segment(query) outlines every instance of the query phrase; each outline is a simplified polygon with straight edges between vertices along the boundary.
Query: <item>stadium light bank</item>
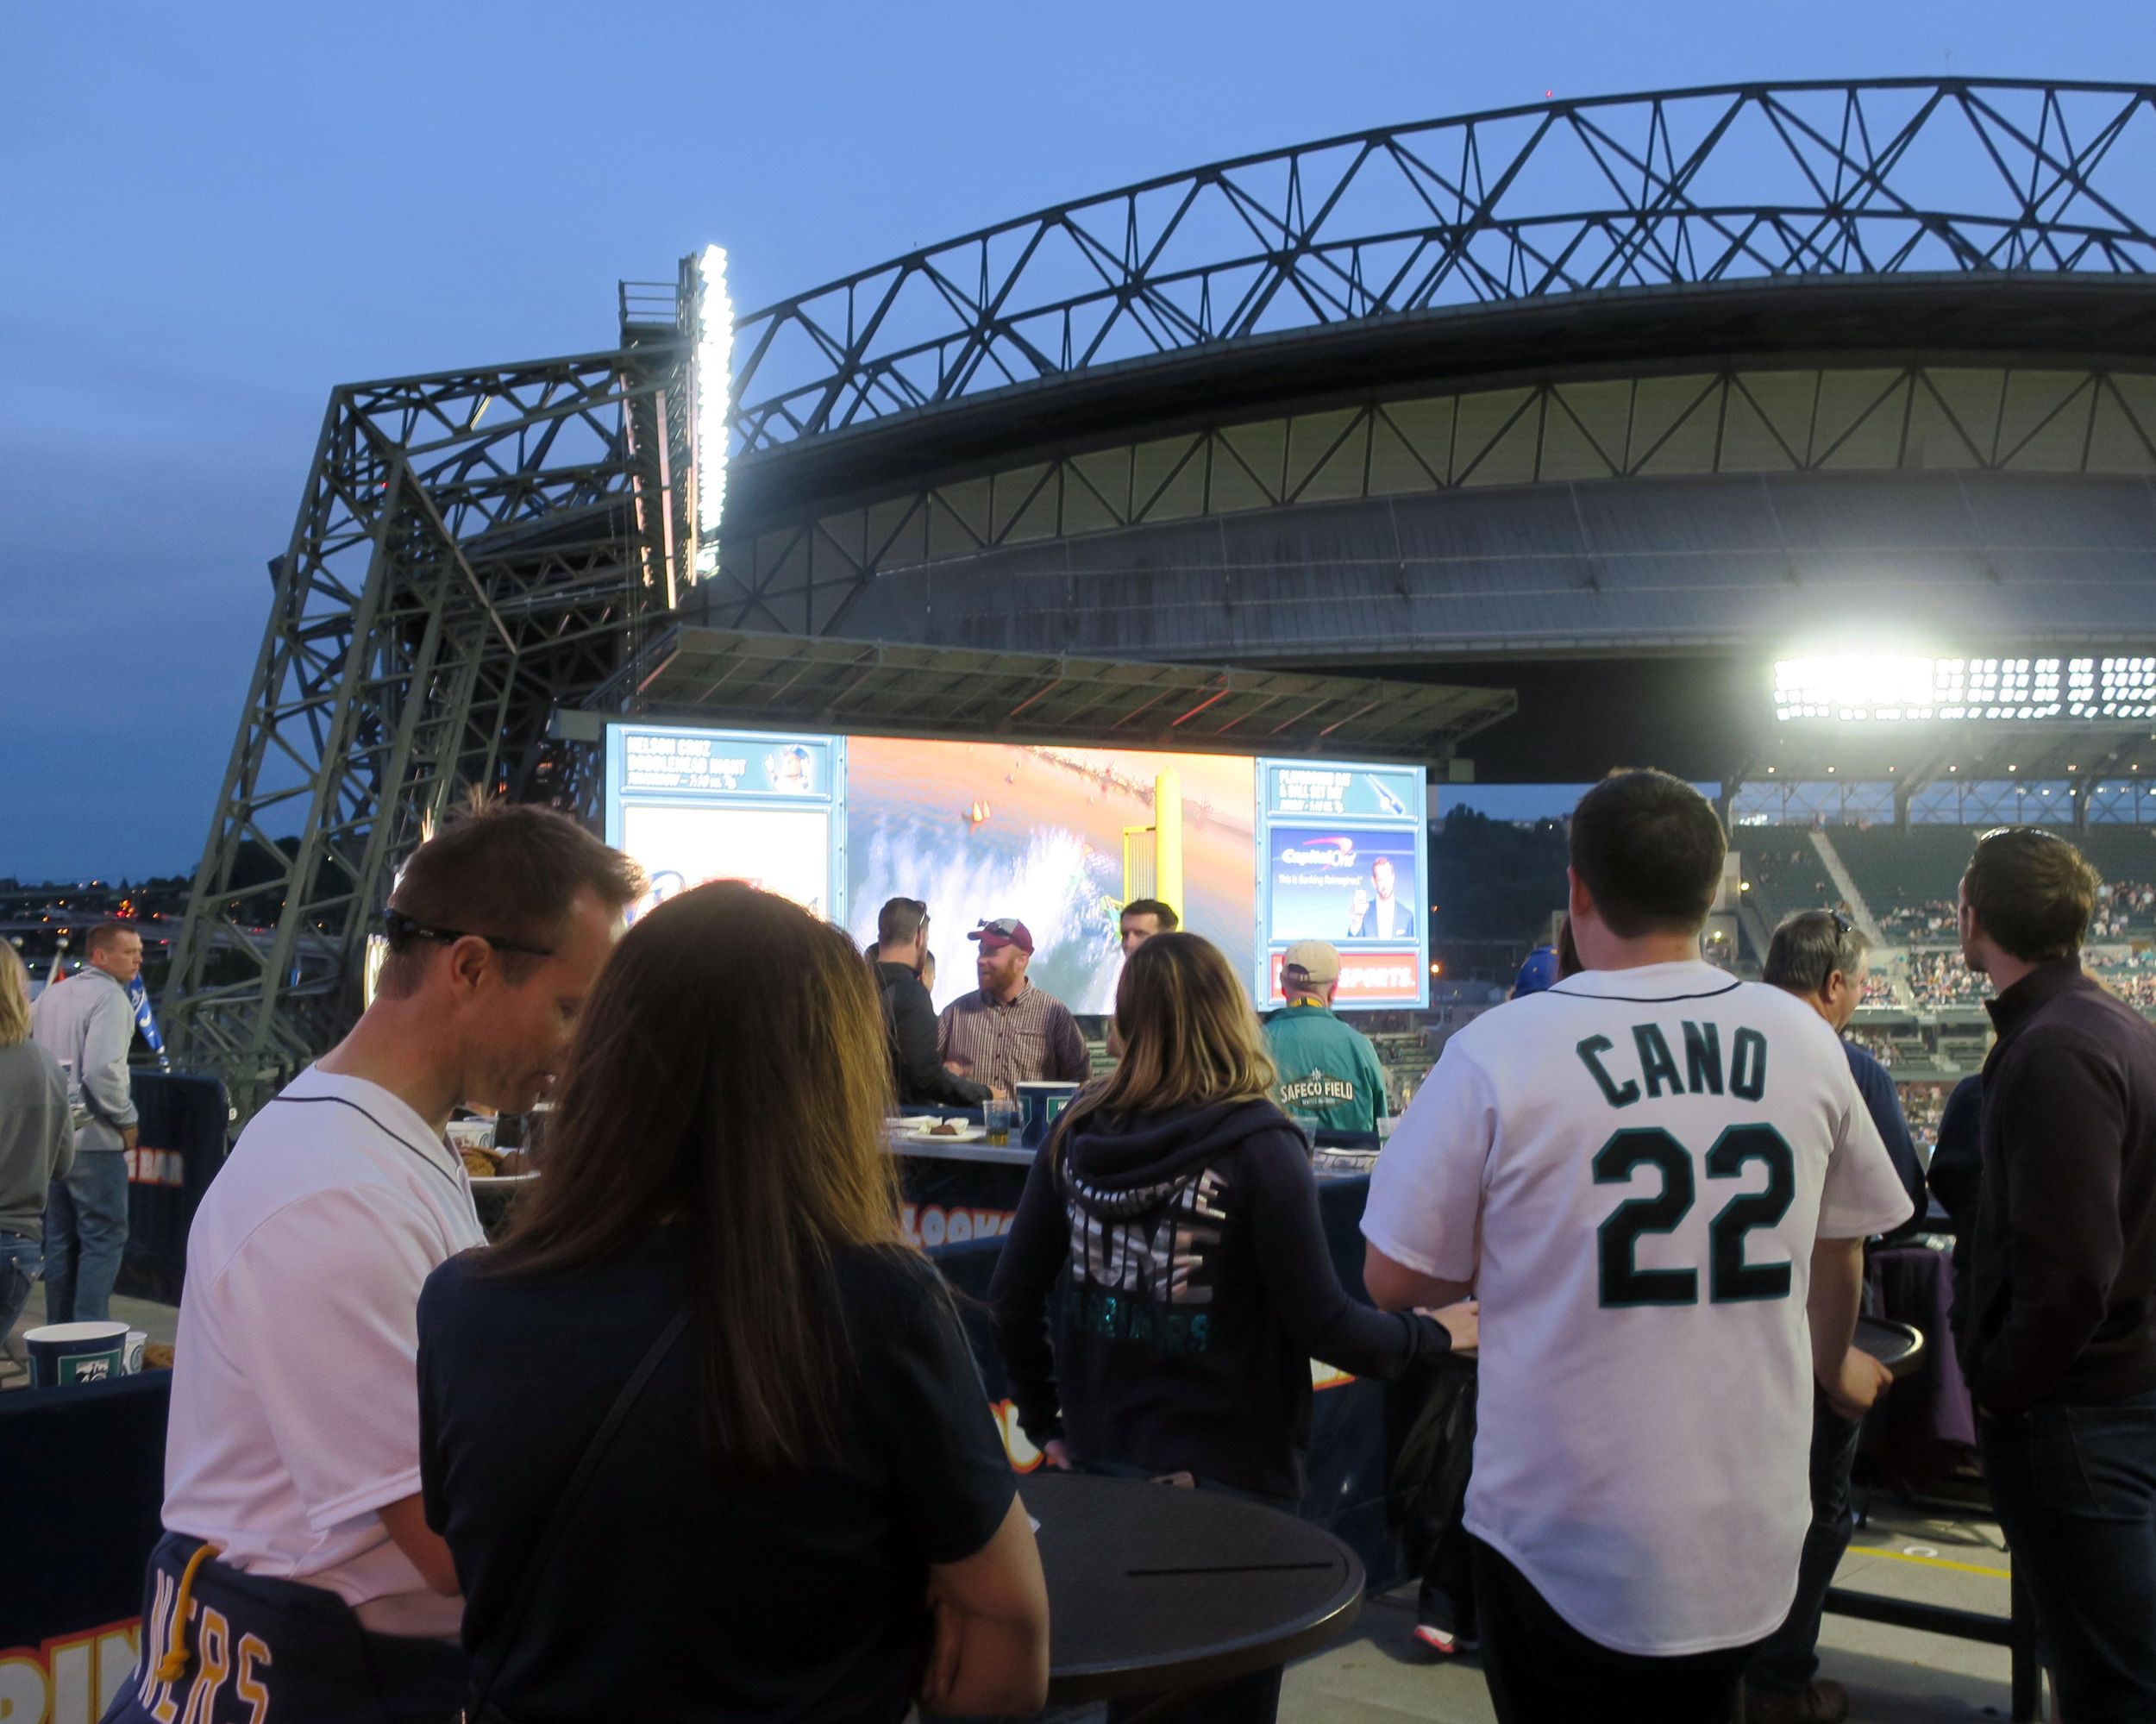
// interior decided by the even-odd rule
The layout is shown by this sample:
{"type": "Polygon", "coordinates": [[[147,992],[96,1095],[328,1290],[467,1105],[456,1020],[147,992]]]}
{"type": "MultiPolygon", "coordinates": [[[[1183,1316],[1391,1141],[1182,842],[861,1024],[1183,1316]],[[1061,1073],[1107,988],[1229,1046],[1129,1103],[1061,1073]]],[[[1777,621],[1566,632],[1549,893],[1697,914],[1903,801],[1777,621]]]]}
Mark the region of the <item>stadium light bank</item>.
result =
{"type": "Polygon", "coordinates": [[[1774,665],[1774,699],[1777,721],[1890,723],[1946,721],[2136,720],[2156,718],[2156,656],[2021,656],[1968,657],[1845,654],[1782,659],[1774,665]]]}
{"type": "Polygon", "coordinates": [[[716,574],[719,557],[719,530],[725,498],[730,415],[731,363],[735,314],[726,283],[727,253],[722,247],[711,243],[699,258],[695,356],[697,401],[696,431],[697,536],[696,574],[699,581],[716,574]]]}

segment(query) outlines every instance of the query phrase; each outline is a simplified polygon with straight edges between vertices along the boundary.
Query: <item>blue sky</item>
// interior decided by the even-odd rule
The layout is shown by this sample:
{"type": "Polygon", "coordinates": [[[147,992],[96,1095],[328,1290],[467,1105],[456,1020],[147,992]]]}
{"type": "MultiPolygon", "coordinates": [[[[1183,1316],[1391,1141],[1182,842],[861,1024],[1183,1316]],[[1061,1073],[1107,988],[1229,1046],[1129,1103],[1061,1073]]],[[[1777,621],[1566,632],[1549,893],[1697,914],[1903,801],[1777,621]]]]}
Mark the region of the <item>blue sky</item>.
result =
{"type": "Polygon", "coordinates": [[[1129,180],[1364,126],[1540,98],[1740,79],[1944,73],[2106,78],[2156,66],[2156,5],[2129,0],[2040,9],[1996,0],[1660,0],[1657,5],[1176,2],[1054,5],[400,3],[91,7],[18,0],[0,9],[0,876],[191,871],[207,830],[266,613],[266,561],[285,546],[329,388],[342,381],[611,346],[616,279],[667,278],[678,257],[715,238],[730,247],[736,302],[749,308],[951,233],[1129,180]]]}

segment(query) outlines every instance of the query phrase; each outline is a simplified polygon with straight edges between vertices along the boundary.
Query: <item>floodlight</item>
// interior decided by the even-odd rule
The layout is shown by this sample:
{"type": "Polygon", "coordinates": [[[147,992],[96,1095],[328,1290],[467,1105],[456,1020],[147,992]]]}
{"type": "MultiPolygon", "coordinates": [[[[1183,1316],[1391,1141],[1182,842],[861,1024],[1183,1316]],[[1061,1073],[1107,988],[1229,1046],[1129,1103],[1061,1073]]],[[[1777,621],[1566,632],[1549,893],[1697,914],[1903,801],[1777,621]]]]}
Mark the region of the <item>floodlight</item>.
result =
{"type": "Polygon", "coordinates": [[[698,262],[699,291],[695,357],[698,512],[697,577],[701,580],[717,573],[719,552],[718,533],[725,498],[731,399],[730,364],[735,314],[726,285],[726,252],[716,244],[707,246],[698,262]]]}

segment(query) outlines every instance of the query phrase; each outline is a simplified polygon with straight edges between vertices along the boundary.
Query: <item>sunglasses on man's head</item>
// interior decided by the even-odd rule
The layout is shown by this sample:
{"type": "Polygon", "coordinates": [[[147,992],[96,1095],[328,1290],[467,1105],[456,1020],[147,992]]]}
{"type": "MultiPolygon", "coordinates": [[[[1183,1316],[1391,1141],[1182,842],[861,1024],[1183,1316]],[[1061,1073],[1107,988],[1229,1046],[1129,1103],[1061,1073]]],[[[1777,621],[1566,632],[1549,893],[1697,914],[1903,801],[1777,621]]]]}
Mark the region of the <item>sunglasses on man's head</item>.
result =
{"type": "Polygon", "coordinates": [[[392,941],[416,939],[448,945],[465,937],[480,938],[494,950],[549,959],[556,955],[555,950],[480,932],[419,923],[401,912],[388,909],[382,916],[383,928],[392,941]]]}

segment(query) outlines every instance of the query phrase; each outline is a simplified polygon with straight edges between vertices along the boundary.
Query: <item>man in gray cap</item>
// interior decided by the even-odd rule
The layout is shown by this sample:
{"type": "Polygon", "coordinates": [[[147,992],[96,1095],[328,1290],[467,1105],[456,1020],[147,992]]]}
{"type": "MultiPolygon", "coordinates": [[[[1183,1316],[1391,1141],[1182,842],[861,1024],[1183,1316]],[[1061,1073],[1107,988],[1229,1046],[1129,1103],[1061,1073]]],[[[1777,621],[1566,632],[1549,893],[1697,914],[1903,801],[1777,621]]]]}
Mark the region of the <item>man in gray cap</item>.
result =
{"type": "Polygon", "coordinates": [[[1307,939],[1291,944],[1283,956],[1280,986],[1286,1005],[1265,1022],[1266,1034],[1278,1075],[1275,1096],[1283,1110],[1315,1129],[1330,1132],[1374,1134],[1388,1107],[1384,1072],[1370,1041],[1337,1016],[1332,1006],[1341,971],[1338,950],[1324,941],[1307,939]]]}

